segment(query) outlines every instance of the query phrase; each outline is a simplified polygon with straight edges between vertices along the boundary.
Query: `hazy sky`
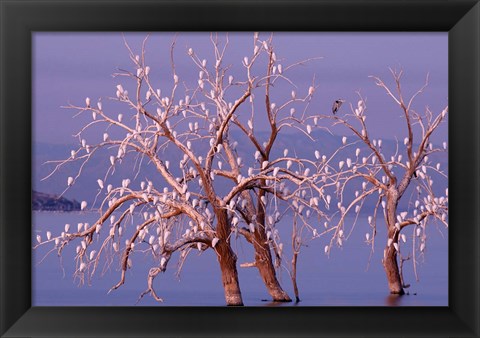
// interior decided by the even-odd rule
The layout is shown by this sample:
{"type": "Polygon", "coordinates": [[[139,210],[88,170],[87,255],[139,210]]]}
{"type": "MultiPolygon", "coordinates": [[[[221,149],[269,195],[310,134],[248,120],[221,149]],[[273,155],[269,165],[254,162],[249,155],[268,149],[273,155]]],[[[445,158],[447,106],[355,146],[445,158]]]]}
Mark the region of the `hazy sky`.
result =
{"type": "MultiPolygon", "coordinates": [[[[439,112],[446,106],[448,97],[448,33],[274,33],[274,40],[278,57],[286,65],[312,57],[324,57],[296,69],[292,77],[299,88],[308,88],[314,76],[318,87],[311,107],[322,112],[329,112],[335,99],[344,98],[349,103],[357,103],[357,90],[367,99],[369,124],[375,137],[392,138],[397,134],[402,140],[406,128],[400,117],[401,113],[387,96],[368,76],[375,75],[391,83],[391,78],[388,67],[404,70],[403,86],[407,96],[423,85],[427,72],[430,78],[428,89],[418,100],[415,109],[421,111],[428,105],[432,111],[439,112]]],[[[74,112],[60,107],[69,103],[83,105],[87,96],[94,102],[100,98],[115,95],[115,86],[120,80],[111,76],[118,68],[132,69],[121,33],[41,33],[33,34],[33,101],[34,141],[58,143],[73,143],[72,135],[80,127],[72,117],[74,112]]],[[[170,47],[175,33],[152,33],[147,44],[147,63],[152,67],[152,76],[157,76],[157,85],[167,87],[171,84],[170,47]]],[[[176,66],[184,80],[197,78],[197,71],[186,56],[187,48],[192,47],[197,54],[211,60],[212,50],[208,33],[179,33],[176,40],[176,66]]],[[[241,62],[243,57],[252,53],[252,33],[229,33],[229,43],[226,62],[233,65],[232,74],[242,70],[241,62]]],[[[136,53],[140,52],[141,43],[148,33],[128,33],[125,37],[136,53]]],[[[446,139],[447,129],[446,123],[434,138],[435,143],[446,139]]],[[[260,38],[268,38],[268,33],[261,33],[260,38]]],[[[226,34],[219,34],[224,40],[226,34]]],[[[291,90],[285,88],[285,95],[291,90]]]]}

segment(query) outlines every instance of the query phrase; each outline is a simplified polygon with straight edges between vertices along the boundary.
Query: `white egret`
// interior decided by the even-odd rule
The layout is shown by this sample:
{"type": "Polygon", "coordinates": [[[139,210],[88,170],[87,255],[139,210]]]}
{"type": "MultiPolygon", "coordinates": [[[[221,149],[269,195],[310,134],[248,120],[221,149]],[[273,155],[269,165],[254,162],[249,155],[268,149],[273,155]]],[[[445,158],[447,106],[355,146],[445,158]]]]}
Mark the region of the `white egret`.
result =
{"type": "Polygon", "coordinates": [[[82,201],[81,204],[81,210],[84,210],[87,206],[87,202],[86,201],[82,201]]]}

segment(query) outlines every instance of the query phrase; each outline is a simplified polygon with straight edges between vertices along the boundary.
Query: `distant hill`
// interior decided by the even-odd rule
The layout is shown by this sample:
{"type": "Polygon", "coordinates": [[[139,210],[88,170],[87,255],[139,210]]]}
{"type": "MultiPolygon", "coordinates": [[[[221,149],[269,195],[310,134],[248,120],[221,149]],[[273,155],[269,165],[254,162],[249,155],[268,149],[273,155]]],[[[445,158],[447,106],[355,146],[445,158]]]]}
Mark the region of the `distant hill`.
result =
{"type": "MultiPolygon", "coordinates": [[[[141,181],[152,180],[155,185],[160,188],[165,184],[153,165],[146,160],[140,161],[136,154],[132,154],[124,159],[121,164],[115,166],[115,170],[105,174],[110,166],[109,155],[117,155],[117,149],[99,149],[86,166],[82,168],[82,175],[75,179],[75,183],[64,193],[66,198],[87,201],[90,206],[98,207],[100,202],[105,195],[105,190],[100,190],[96,179],[102,179],[106,184],[120,185],[124,177],[132,180],[131,186],[138,188],[141,181]]],[[[72,144],[55,145],[44,143],[35,143],[32,159],[33,189],[54,194],[59,194],[66,189],[68,176],[75,176],[80,166],[79,162],[73,162],[59,168],[56,173],[47,179],[41,180],[55,168],[55,163],[44,164],[48,161],[69,158],[71,149],[78,147],[72,144]]],[[[309,140],[307,136],[301,133],[280,134],[276,141],[276,146],[272,152],[272,157],[282,156],[284,148],[288,148],[290,155],[306,158],[315,159],[315,150],[330,157],[342,144],[342,136],[334,135],[322,130],[315,130],[311,135],[316,141],[309,140]]],[[[237,151],[244,164],[243,172],[245,176],[248,167],[254,165],[254,149],[244,135],[238,132],[232,132],[231,141],[238,141],[237,151]]],[[[361,156],[366,156],[370,152],[362,142],[358,141],[334,157],[334,163],[347,158],[355,158],[355,153],[357,146],[361,151],[361,156]]],[[[387,159],[396,152],[405,153],[405,147],[401,141],[384,139],[382,149],[387,159]]],[[[164,160],[168,159],[171,163],[171,171],[177,174],[181,154],[171,146],[159,155],[164,160]]],[[[448,175],[448,152],[431,154],[430,159],[435,163],[439,162],[448,175]]],[[[229,191],[231,184],[225,180],[217,179],[215,189],[221,196],[229,191]]],[[[435,193],[442,193],[448,184],[446,178],[436,177],[435,193]]],[[[203,145],[191,145],[196,152],[205,156],[209,144],[205,141],[203,145]]],[[[268,140],[269,132],[257,132],[259,143],[268,140]]],[[[356,137],[348,136],[348,142],[354,141],[356,137]]],[[[350,187],[351,195],[353,196],[355,187],[350,187]]],[[[375,204],[377,200],[373,199],[367,203],[375,204]]],[[[409,199],[405,199],[402,203],[407,203],[409,199]]]]}
{"type": "Polygon", "coordinates": [[[34,191],[32,191],[32,210],[49,211],[73,211],[80,210],[80,203],[75,200],[71,201],[63,197],[59,197],[55,195],[34,191]]]}

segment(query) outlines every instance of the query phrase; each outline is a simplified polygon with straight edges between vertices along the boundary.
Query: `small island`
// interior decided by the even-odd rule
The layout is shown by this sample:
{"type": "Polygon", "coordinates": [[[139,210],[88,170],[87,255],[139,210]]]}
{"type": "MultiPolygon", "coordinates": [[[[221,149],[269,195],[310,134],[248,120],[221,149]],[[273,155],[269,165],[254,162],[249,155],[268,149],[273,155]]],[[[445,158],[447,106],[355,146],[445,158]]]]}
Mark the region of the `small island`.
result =
{"type": "Polygon", "coordinates": [[[60,197],[56,195],[50,194],[34,191],[32,191],[32,210],[39,211],[64,211],[64,212],[80,210],[80,203],[75,200],[71,201],[63,197],[60,197]]]}

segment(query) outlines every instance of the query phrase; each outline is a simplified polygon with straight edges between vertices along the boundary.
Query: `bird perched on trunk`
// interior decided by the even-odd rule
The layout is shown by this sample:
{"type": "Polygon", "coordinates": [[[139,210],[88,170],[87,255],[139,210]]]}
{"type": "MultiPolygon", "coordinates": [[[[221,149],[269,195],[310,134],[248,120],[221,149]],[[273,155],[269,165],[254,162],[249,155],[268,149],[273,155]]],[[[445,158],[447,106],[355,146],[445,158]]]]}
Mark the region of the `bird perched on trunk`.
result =
{"type": "Polygon", "coordinates": [[[338,110],[339,110],[341,106],[345,101],[346,100],[340,99],[339,99],[335,101],[332,108],[332,113],[335,115],[338,110]]]}

